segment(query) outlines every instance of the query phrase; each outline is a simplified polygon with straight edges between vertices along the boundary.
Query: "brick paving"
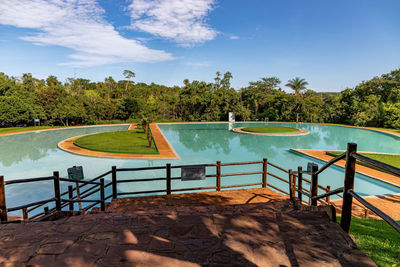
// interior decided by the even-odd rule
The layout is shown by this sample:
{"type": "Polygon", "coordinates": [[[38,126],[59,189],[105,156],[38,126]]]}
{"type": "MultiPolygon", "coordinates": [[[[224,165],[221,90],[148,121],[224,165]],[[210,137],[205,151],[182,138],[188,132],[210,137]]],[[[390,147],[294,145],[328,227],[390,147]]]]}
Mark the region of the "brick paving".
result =
{"type": "Polygon", "coordinates": [[[55,221],[0,225],[0,265],[17,266],[200,266],[354,266],[376,266],[371,260],[358,250],[355,244],[341,229],[338,224],[332,222],[324,211],[300,211],[295,209],[288,200],[268,189],[227,191],[211,194],[185,194],[159,197],[151,203],[148,198],[134,198],[117,200],[109,206],[108,212],[69,217],[55,221]],[[243,201],[234,200],[235,195],[243,201]]]}

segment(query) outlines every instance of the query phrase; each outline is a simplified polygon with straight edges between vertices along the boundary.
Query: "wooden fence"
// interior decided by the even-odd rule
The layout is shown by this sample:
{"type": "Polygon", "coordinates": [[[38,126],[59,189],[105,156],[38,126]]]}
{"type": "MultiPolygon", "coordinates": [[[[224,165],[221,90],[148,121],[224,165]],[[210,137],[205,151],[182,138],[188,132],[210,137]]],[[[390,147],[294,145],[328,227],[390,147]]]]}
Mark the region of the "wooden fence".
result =
{"type": "Polygon", "coordinates": [[[289,196],[290,186],[288,186],[286,191],[271,184],[268,179],[277,179],[289,185],[289,181],[293,175],[291,171],[286,170],[270,162],[266,158],[260,161],[228,163],[222,163],[218,161],[214,164],[182,165],[178,165],[174,166],[169,163],[163,166],[136,168],[118,168],[114,166],[107,172],[87,181],[85,180],[77,181],[83,185],[79,187],[82,191],[79,200],[76,191],[76,187],[68,186],[68,190],[60,194],[60,182],[76,183],[75,180],[60,178],[58,172],[54,172],[53,176],[25,179],[5,181],[3,176],[0,176],[0,221],[7,222],[7,213],[13,211],[21,210],[23,215],[23,219],[36,220],[41,220],[48,216],[53,214],[58,211],[65,210],[74,211],[74,203],[83,202],[93,202],[92,204],[85,207],[84,210],[88,210],[100,204],[101,210],[105,210],[105,202],[110,199],[114,199],[123,196],[147,195],[164,193],[168,195],[174,193],[207,190],[214,190],[219,191],[224,189],[250,187],[259,186],[263,188],[269,187],[289,196]],[[9,185],[45,181],[54,180],[54,197],[16,207],[7,207],[6,202],[5,187],[9,185]],[[173,178],[171,174],[173,169],[181,169],[185,167],[203,167],[207,169],[215,168],[215,174],[206,174],[206,179],[215,179],[215,186],[192,187],[182,188],[172,188],[172,181],[181,179],[180,175],[173,178]],[[120,184],[131,183],[131,184],[152,182],[155,181],[165,181],[165,189],[150,190],[142,191],[118,192],[118,187],[120,184]],[[129,172],[133,173],[141,171],[153,171],[156,170],[165,170],[165,175],[159,178],[121,179],[117,178],[119,173],[129,172]],[[224,177],[241,176],[244,175],[260,175],[260,182],[242,184],[222,185],[221,181],[224,177]],[[260,171],[227,173],[222,173],[221,168],[227,166],[248,166],[250,165],[260,165],[260,171]],[[273,168],[281,172],[285,175],[286,179],[270,172],[269,168],[273,168]],[[99,191],[100,197],[96,200],[86,199],[99,191]],[[32,212],[42,207],[43,211],[31,216],[27,216],[32,212]],[[107,183],[104,182],[105,177],[111,175],[111,181],[107,183]],[[45,205],[52,202],[54,203],[54,207],[50,209],[45,205]],[[106,195],[106,189],[111,186],[111,194],[106,195]]]}
{"type": "Polygon", "coordinates": [[[59,172],[54,172],[53,176],[18,180],[4,181],[4,177],[0,175],[0,219],[2,223],[7,222],[7,212],[22,210],[23,219],[36,220],[41,220],[50,215],[67,208],[70,212],[74,210],[74,203],[81,202],[93,202],[83,209],[88,210],[100,204],[100,210],[105,211],[105,202],[110,199],[114,199],[123,196],[147,195],[164,193],[168,195],[173,193],[206,190],[214,190],[219,191],[223,189],[250,187],[259,186],[263,188],[268,187],[288,196],[293,201],[298,200],[302,203],[314,206],[319,202],[323,204],[331,204],[330,197],[336,195],[343,198],[341,226],[345,231],[349,232],[352,212],[353,198],[357,199],[362,204],[355,204],[364,208],[367,215],[367,209],[371,210],[400,232],[400,225],[386,214],[354,192],[355,160],[362,161],[400,177],[400,169],[371,159],[356,153],[357,144],[349,143],[346,152],[334,158],[319,169],[317,165],[313,165],[312,170],[304,171],[301,166],[295,171],[284,169],[270,162],[266,159],[259,161],[228,163],[222,163],[218,161],[214,164],[182,165],[173,166],[169,163],[164,166],[136,168],[118,168],[114,165],[110,171],[104,173],[99,176],[87,181],[82,180],[77,182],[83,185],[79,187],[83,190],[79,199],[76,193],[77,188],[70,185],[67,192],[60,193],[60,182],[76,183],[76,181],[59,177],[59,172]],[[54,180],[54,197],[20,206],[8,208],[6,204],[5,187],[6,185],[36,182],[54,180]],[[181,179],[180,175],[174,178],[171,174],[173,169],[181,169],[185,167],[202,167],[206,169],[215,168],[215,174],[206,174],[206,179],[215,179],[215,186],[172,188],[172,181],[181,179]],[[333,190],[328,186],[324,187],[318,184],[318,176],[329,167],[338,161],[346,159],[344,186],[333,190]],[[146,183],[155,181],[165,181],[165,189],[123,192],[118,192],[119,185],[126,183],[146,183]],[[166,171],[162,178],[145,178],[119,179],[117,174],[127,172],[152,171],[161,170],[166,171]],[[244,175],[260,175],[260,182],[243,184],[221,185],[221,180],[225,177],[240,176],[244,175]],[[221,167],[228,166],[247,166],[249,165],[260,165],[259,171],[247,172],[222,173],[221,167]],[[287,184],[286,190],[273,185],[268,180],[275,179],[287,184]],[[41,207],[43,207],[43,211],[30,217],[27,214],[41,207]],[[284,178],[271,172],[270,167],[284,174],[284,178]],[[55,202],[55,207],[51,209],[43,206],[49,202],[55,202]],[[99,192],[99,199],[95,200],[86,198],[99,192]],[[104,181],[105,177],[111,175],[111,181],[105,185],[104,181]],[[112,187],[110,195],[106,196],[105,192],[107,187],[112,187]],[[312,179],[306,179],[303,174],[310,175],[312,179]],[[308,196],[308,202],[303,200],[303,195],[308,196]],[[318,195],[318,190],[325,192],[318,195]]]}

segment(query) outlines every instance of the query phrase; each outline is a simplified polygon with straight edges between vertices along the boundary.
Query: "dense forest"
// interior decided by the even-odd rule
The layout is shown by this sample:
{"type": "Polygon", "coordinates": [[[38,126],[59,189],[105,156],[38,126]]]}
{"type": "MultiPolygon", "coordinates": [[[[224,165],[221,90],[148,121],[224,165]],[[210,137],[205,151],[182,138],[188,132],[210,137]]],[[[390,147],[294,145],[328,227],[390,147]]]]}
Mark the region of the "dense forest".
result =
{"type": "Polygon", "coordinates": [[[35,119],[40,119],[42,125],[54,125],[91,124],[114,121],[138,121],[143,118],[153,121],[226,121],[229,111],[236,113],[236,120],[295,121],[312,122],[342,123],[360,126],[370,126],[400,128],[400,68],[391,72],[361,83],[352,89],[347,89],[339,93],[319,93],[305,88],[307,84],[304,79],[294,79],[285,84],[295,90],[288,94],[280,88],[282,82],[276,77],[268,77],[252,82],[246,87],[236,90],[231,87],[232,74],[228,72],[222,75],[218,71],[213,82],[183,80],[183,86],[169,87],[155,84],[135,83],[132,79],[136,76],[131,70],[124,71],[125,80],[116,81],[110,76],[102,82],[94,82],[80,78],[70,78],[61,83],[55,76],[50,76],[45,80],[35,78],[30,74],[24,74],[20,77],[10,77],[0,72],[0,126],[32,125],[35,119]],[[301,82],[300,87],[295,87],[296,82],[301,82]]]}

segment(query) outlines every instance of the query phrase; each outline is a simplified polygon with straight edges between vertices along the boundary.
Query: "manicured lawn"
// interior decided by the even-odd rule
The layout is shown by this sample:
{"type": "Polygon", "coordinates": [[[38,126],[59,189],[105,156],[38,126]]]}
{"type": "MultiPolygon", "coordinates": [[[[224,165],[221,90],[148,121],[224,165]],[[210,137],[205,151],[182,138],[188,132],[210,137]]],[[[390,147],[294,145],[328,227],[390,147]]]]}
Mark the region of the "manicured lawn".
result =
{"type": "MultiPolygon", "coordinates": [[[[361,155],[371,158],[375,160],[380,161],[393,166],[400,168],[400,156],[398,155],[375,154],[372,153],[361,153],[361,155]]],[[[342,152],[326,152],[326,154],[332,156],[336,156],[342,154],[342,152]]],[[[376,168],[372,166],[363,162],[361,162],[357,161],[357,164],[363,165],[372,168],[376,168]]]]}
{"type": "Polygon", "coordinates": [[[369,127],[367,128],[382,130],[386,130],[391,132],[400,133],[400,129],[396,129],[384,128],[379,128],[369,127]]]}
{"type": "Polygon", "coordinates": [[[284,127],[271,127],[267,126],[269,127],[248,127],[242,128],[243,131],[259,133],[290,133],[299,132],[299,130],[294,128],[284,127]]]}
{"type": "Polygon", "coordinates": [[[27,131],[38,130],[48,129],[55,128],[59,128],[63,126],[30,126],[28,127],[14,127],[4,128],[0,128],[0,134],[10,133],[17,132],[27,131]]]}
{"type": "Polygon", "coordinates": [[[138,130],[133,130],[110,132],[95,134],[81,137],[75,140],[74,144],[80,147],[91,150],[105,152],[115,153],[138,154],[159,154],[159,153],[154,144],[154,142],[151,148],[148,147],[147,137],[142,129],[136,129],[138,130]]]}
{"type": "Polygon", "coordinates": [[[400,234],[384,221],[382,220],[364,219],[352,218],[351,225],[351,236],[356,243],[360,250],[364,252],[368,256],[379,266],[400,266],[400,234]]]}

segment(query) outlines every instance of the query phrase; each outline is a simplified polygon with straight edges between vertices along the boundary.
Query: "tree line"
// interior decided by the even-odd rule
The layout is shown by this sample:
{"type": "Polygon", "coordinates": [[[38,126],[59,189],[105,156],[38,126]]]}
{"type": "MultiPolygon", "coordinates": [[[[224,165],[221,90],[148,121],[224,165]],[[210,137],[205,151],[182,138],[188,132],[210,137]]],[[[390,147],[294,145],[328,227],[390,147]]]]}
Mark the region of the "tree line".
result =
{"type": "Polygon", "coordinates": [[[183,80],[183,86],[170,87],[156,84],[136,83],[132,80],[135,76],[134,72],[127,70],[123,73],[126,79],[117,81],[110,77],[99,83],[80,78],[69,78],[63,83],[54,76],[50,76],[46,79],[38,79],[29,74],[24,74],[20,77],[12,77],[0,72],[0,126],[33,125],[34,119],[38,119],[45,125],[93,124],[114,121],[139,121],[143,119],[154,121],[227,121],[229,112],[234,112],[237,120],[294,121],[324,123],[340,123],[361,126],[400,128],[400,68],[390,72],[361,83],[354,88],[349,88],[337,93],[318,93],[308,88],[305,79],[295,78],[285,84],[294,90],[290,94],[282,90],[280,78],[274,77],[266,77],[254,82],[249,82],[248,86],[235,90],[231,85],[232,74],[228,71],[224,74],[217,72],[213,82],[183,80]]]}

